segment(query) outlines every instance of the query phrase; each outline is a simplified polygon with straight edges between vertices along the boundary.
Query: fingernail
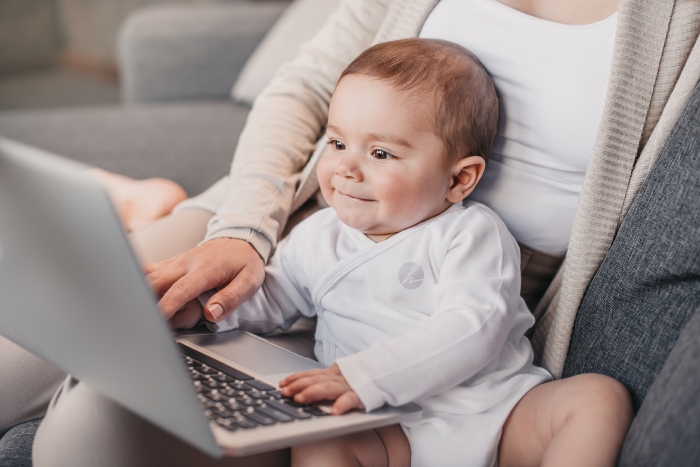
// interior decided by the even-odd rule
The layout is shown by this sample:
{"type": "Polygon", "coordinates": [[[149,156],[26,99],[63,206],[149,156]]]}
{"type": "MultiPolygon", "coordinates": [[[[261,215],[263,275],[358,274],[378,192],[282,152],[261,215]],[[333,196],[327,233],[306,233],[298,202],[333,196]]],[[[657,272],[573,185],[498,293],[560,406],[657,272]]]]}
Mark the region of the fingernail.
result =
{"type": "Polygon", "coordinates": [[[224,311],[220,304],[214,304],[209,306],[209,311],[210,313],[215,320],[217,320],[222,316],[224,311]]]}

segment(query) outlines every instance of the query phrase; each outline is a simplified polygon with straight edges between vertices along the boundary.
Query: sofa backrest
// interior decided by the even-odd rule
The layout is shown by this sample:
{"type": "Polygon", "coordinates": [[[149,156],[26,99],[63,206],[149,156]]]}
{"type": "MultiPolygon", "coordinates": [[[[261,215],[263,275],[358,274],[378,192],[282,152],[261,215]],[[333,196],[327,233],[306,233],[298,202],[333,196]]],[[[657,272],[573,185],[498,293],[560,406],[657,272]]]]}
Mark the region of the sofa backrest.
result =
{"type": "Polygon", "coordinates": [[[236,101],[250,106],[256,98],[272,79],[277,70],[284,64],[292,60],[298,52],[301,46],[312,38],[339,4],[339,0],[294,0],[261,42],[246,63],[232,89],[232,96],[236,101]]]}

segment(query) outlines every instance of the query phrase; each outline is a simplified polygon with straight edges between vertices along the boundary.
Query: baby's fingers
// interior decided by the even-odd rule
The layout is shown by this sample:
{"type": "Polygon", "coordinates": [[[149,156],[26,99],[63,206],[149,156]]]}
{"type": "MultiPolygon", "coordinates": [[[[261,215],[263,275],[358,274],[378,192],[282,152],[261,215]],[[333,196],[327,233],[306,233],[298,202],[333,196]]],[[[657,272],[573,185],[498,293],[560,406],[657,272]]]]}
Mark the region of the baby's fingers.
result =
{"type": "Polygon", "coordinates": [[[307,377],[318,375],[325,372],[325,369],[312,369],[314,370],[309,370],[292,374],[279,382],[279,385],[281,388],[289,385],[295,381],[307,377]]]}
{"type": "Polygon", "coordinates": [[[314,375],[303,377],[281,388],[281,394],[286,397],[291,397],[296,394],[301,392],[310,386],[334,380],[334,378],[323,373],[319,373],[314,375]]]}
{"type": "Polygon", "coordinates": [[[347,386],[337,381],[327,381],[315,384],[309,386],[305,389],[294,396],[295,402],[305,404],[327,400],[335,400],[347,391],[347,386]]]}
{"type": "Polygon", "coordinates": [[[354,391],[347,391],[339,397],[333,405],[331,409],[331,415],[340,415],[354,409],[364,410],[365,408],[359,398],[354,391]]]}

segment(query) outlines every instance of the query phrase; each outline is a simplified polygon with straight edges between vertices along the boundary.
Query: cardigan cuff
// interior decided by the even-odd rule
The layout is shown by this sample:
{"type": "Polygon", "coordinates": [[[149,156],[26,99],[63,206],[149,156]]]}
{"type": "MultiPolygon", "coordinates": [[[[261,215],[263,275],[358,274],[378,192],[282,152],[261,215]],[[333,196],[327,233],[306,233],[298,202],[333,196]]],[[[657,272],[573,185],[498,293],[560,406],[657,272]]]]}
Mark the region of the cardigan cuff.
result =
{"type": "Polygon", "coordinates": [[[381,407],[386,403],[382,396],[382,392],[362,366],[357,355],[351,355],[340,358],[335,361],[339,368],[343,376],[365,407],[366,413],[381,407]]]}
{"type": "Polygon", "coordinates": [[[253,246],[266,265],[272,249],[272,243],[261,233],[251,228],[240,228],[234,227],[219,230],[206,236],[204,241],[199,244],[202,244],[213,239],[222,238],[230,238],[244,240],[253,246]]]}

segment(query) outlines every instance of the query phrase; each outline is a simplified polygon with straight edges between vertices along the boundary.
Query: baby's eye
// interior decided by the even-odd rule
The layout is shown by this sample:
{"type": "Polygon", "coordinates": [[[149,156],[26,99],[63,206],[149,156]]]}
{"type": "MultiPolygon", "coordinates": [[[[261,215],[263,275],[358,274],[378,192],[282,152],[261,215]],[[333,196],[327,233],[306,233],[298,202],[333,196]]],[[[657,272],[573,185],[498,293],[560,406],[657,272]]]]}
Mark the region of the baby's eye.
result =
{"type": "Polygon", "coordinates": [[[332,146],[334,150],[345,150],[346,148],[345,144],[342,142],[338,140],[333,139],[328,142],[328,144],[332,146]]]}
{"type": "Polygon", "coordinates": [[[372,153],[372,154],[376,159],[383,160],[387,160],[393,158],[394,156],[386,151],[381,149],[375,149],[372,153]]]}

